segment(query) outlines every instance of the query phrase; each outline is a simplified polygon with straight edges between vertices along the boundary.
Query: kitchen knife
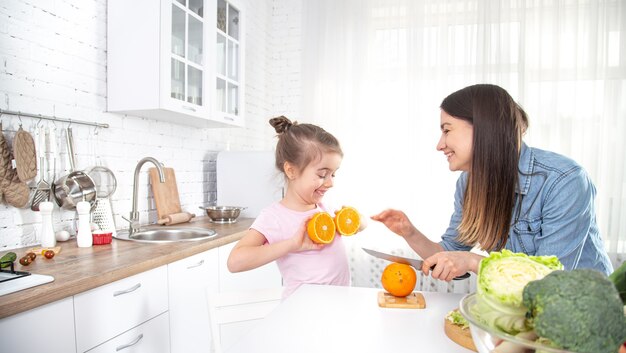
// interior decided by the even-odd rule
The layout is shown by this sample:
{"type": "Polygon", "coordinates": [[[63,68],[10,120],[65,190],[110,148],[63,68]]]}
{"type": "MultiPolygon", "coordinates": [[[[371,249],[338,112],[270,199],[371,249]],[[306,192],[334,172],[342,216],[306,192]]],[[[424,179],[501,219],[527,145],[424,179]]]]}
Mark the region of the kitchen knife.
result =
{"type": "MultiPolygon", "coordinates": [[[[362,248],[365,252],[375,257],[393,262],[395,262],[409,265],[420,271],[422,270],[423,260],[413,259],[384,253],[369,249],[362,248]]],[[[453,280],[459,280],[464,279],[470,276],[469,272],[462,275],[454,278],[453,280]]],[[[429,269],[433,270],[435,266],[434,265],[429,269]]]]}

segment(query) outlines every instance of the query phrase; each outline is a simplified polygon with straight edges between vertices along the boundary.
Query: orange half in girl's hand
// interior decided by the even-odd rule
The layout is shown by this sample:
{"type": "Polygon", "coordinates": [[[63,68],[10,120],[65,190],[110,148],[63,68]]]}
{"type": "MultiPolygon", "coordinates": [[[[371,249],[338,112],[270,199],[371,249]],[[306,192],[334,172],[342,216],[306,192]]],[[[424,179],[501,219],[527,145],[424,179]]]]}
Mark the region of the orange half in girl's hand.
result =
{"type": "Polygon", "coordinates": [[[335,224],[333,219],[328,213],[324,212],[319,212],[312,217],[308,222],[307,227],[307,232],[312,241],[316,243],[323,244],[327,244],[331,243],[334,238],[335,234],[335,224]]]}
{"type": "Polygon", "coordinates": [[[360,216],[358,212],[355,208],[347,206],[338,211],[337,210],[334,220],[337,230],[341,235],[348,236],[354,235],[358,232],[360,225],[360,216]]]}

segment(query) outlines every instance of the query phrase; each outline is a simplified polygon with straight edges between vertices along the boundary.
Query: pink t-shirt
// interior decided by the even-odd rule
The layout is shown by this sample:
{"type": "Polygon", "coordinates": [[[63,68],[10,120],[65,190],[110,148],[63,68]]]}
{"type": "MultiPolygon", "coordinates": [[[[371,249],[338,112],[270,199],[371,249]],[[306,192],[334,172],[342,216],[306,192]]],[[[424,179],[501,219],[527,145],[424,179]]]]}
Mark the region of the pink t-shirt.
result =
{"type": "MultiPolygon", "coordinates": [[[[321,284],[350,286],[350,275],[346,252],[341,237],[337,234],[332,243],[325,245],[323,249],[290,253],[276,260],[277,264],[282,275],[285,288],[282,298],[285,298],[295,291],[301,284],[321,284]]],[[[252,224],[251,228],[256,230],[265,236],[269,244],[275,243],[292,237],[306,219],[317,212],[324,211],[334,214],[320,205],[315,209],[303,212],[291,210],[281,204],[277,201],[261,211],[259,215],[252,224]]]]}

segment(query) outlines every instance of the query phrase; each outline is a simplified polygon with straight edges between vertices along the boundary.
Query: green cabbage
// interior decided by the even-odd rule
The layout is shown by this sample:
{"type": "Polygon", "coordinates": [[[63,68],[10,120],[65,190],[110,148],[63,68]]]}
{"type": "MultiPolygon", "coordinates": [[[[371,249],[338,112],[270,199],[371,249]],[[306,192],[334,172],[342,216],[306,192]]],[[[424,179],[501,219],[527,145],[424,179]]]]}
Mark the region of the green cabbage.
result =
{"type": "Polygon", "coordinates": [[[564,269],[562,265],[556,256],[529,256],[523,253],[514,253],[506,249],[499,252],[493,252],[480,262],[477,279],[477,303],[472,309],[472,313],[478,317],[481,321],[490,326],[513,335],[530,330],[525,321],[526,307],[522,304],[523,296],[523,290],[528,282],[540,279],[555,270],[564,269]]]}

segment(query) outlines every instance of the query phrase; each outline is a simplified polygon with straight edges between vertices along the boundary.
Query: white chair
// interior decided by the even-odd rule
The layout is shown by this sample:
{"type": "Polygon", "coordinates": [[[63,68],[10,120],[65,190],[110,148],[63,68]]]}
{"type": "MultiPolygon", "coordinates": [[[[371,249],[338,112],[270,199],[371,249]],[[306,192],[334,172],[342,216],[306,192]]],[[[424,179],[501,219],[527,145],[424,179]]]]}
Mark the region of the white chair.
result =
{"type": "Polygon", "coordinates": [[[283,289],[282,287],[217,293],[207,289],[207,295],[211,333],[211,353],[221,353],[243,335],[255,326],[262,319],[279,305],[281,300],[283,289]]]}

